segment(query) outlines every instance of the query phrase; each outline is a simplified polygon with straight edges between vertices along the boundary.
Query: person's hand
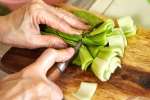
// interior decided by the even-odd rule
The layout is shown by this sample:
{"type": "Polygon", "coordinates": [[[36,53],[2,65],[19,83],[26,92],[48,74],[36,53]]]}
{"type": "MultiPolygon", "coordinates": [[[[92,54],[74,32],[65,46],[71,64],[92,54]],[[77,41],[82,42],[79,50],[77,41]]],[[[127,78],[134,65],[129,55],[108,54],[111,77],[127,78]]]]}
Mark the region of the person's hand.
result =
{"type": "Polygon", "coordinates": [[[3,43],[17,47],[24,48],[31,48],[48,47],[52,47],[61,48],[66,47],[66,45],[63,40],[55,36],[44,35],[40,35],[40,31],[39,24],[45,24],[53,28],[57,29],[66,33],[73,34],[79,34],[82,32],[80,31],[88,28],[88,26],[82,22],[76,17],[70,13],[60,8],[58,8],[51,6],[48,5],[41,0],[33,0],[29,2],[29,3],[8,15],[0,19],[2,25],[0,25],[1,29],[0,36],[0,41],[3,43]]]}
{"type": "Polygon", "coordinates": [[[19,72],[15,74],[9,75],[2,80],[0,80],[0,96],[1,100],[62,100],[63,96],[63,95],[59,87],[51,81],[47,79],[46,74],[49,68],[56,62],[63,62],[71,58],[74,53],[74,49],[70,48],[62,50],[57,50],[49,48],[32,64],[26,67],[26,68],[19,72]]]}

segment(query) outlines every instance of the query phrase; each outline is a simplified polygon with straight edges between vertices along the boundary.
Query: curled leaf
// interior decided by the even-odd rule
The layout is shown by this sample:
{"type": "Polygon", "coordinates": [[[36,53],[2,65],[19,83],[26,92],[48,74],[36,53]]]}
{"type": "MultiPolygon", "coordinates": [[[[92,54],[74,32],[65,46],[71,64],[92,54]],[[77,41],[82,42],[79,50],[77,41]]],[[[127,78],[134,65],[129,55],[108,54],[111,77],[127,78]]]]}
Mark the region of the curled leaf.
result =
{"type": "Polygon", "coordinates": [[[97,83],[91,83],[85,82],[81,82],[80,87],[77,92],[72,95],[77,98],[79,100],[91,100],[91,99],[95,92],[97,87],[97,83]]]}

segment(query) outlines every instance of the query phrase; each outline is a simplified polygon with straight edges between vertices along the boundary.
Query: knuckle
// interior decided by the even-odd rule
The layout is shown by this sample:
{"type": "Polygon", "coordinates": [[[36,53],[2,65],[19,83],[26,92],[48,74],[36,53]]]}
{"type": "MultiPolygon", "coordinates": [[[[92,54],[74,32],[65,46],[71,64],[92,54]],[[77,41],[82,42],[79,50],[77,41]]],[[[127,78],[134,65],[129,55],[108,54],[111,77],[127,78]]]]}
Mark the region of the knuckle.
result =
{"type": "Polygon", "coordinates": [[[28,48],[28,49],[32,49],[36,48],[36,45],[35,40],[29,37],[27,37],[26,40],[26,44],[28,48]]]}
{"type": "Polygon", "coordinates": [[[51,54],[56,54],[56,50],[51,48],[48,48],[47,51],[53,53],[51,54]]]}
{"type": "Polygon", "coordinates": [[[40,2],[32,2],[29,6],[29,11],[31,14],[33,13],[37,13],[45,8],[43,6],[40,2]]]}

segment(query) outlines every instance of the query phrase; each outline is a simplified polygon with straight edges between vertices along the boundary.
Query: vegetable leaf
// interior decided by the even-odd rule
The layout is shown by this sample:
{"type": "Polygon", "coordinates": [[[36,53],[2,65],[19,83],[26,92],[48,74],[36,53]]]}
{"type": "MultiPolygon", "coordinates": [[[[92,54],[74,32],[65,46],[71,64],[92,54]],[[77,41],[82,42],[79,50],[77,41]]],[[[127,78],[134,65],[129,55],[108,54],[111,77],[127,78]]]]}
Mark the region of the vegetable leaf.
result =
{"type": "Polygon", "coordinates": [[[97,16],[87,11],[83,10],[77,10],[73,11],[73,14],[80,18],[90,25],[91,25],[92,28],[98,25],[99,24],[103,23],[103,20],[97,16]]]}

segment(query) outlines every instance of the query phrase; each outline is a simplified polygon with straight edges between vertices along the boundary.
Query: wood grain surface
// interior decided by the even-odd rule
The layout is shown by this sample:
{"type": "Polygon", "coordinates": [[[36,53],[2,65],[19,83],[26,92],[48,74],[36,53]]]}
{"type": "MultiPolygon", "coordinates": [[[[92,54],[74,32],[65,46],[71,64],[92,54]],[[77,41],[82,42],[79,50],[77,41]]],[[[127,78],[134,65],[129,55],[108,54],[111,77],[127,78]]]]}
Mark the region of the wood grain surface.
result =
{"type": "MultiPolygon", "coordinates": [[[[93,100],[150,100],[150,31],[142,30],[144,29],[140,28],[139,27],[137,35],[128,39],[128,45],[125,51],[125,54],[123,59],[122,60],[122,69],[118,69],[112,76],[110,80],[107,82],[102,82],[97,79],[92,73],[89,68],[87,72],[85,72],[81,71],[79,67],[77,66],[70,65],[67,69],[62,75],[56,82],[60,87],[63,91],[65,99],[66,100],[77,100],[71,95],[79,88],[80,82],[85,81],[90,82],[94,82],[98,83],[98,87],[96,91],[96,93],[93,98],[93,100]]],[[[2,60],[1,62],[3,66],[0,68],[9,73],[13,73],[20,70],[29,64],[30,64],[43,52],[44,48],[42,49],[31,50],[15,48],[11,48],[5,55],[2,60]]]]}

